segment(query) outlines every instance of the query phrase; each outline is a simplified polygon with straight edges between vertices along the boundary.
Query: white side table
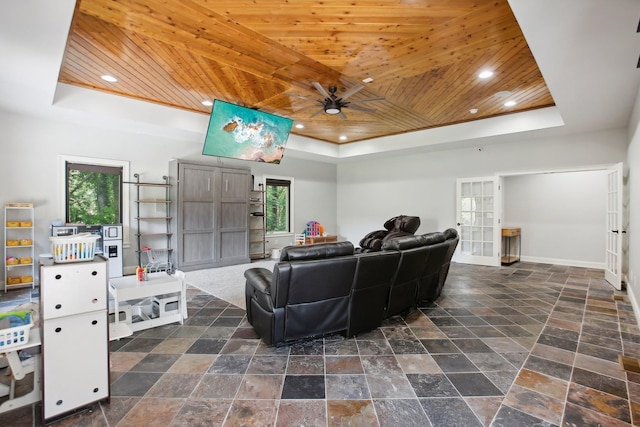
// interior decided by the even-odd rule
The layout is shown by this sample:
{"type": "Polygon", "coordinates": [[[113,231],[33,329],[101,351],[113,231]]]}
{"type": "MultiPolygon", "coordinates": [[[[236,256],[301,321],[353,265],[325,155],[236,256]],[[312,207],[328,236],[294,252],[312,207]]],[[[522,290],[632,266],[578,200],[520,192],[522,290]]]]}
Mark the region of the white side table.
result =
{"type": "Polygon", "coordinates": [[[147,281],[138,281],[135,275],[109,279],[109,292],[113,296],[115,313],[119,313],[119,304],[125,301],[145,298],[167,294],[179,294],[179,300],[178,309],[175,314],[171,314],[133,323],[124,323],[119,321],[119,315],[115,316],[114,323],[110,324],[110,340],[120,339],[134,333],[132,332],[176,322],[182,324],[187,317],[186,296],[186,285],[183,272],[177,271],[175,275],[169,275],[165,272],[149,273],[147,281]]]}

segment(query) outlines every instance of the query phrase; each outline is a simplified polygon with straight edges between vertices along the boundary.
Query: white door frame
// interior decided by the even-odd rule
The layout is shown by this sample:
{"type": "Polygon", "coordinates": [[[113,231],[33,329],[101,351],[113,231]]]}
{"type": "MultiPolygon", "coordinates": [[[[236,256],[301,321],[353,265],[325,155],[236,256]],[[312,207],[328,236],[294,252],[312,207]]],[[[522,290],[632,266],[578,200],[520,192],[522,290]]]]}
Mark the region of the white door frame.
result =
{"type": "Polygon", "coordinates": [[[606,231],[607,235],[605,253],[605,280],[611,284],[616,290],[621,290],[622,286],[622,251],[623,233],[626,233],[623,222],[623,200],[624,196],[623,187],[623,166],[621,162],[607,169],[607,202],[606,231]]]}
{"type": "Polygon", "coordinates": [[[502,210],[501,187],[501,177],[495,176],[485,176],[487,177],[462,178],[456,179],[456,222],[460,239],[457,250],[456,262],[479,265],[494,266],[501,266],[501,222],[502,210]]]}

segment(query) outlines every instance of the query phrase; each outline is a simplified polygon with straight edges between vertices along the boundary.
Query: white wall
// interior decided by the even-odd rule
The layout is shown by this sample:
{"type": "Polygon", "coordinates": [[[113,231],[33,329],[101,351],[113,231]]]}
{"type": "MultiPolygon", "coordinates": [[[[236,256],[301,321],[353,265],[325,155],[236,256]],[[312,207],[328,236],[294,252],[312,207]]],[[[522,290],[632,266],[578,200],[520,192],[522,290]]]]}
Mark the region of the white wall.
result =
{"type": "Polygon", "coordinates": [[[628,238],[628,293],[631,299],[636,314],[640,323],[640,287],[640,282],[638,282],[638,276],[640,273],[640,232],[633,232],[640,229],[640,208],[637,207],[640,200],[640,90],[637,95],[635,107],[629,125],[629,142],[627,157],[628,174],[629,203],[627,234],[628,238]]]}
{"type": "MultiPolygon", "coordinates": [[[[626,157],[627,137],[624,129],[561,138],[523,139],[510,142],[483,140],[475,147],[436,151],[349,162],[336,165],[286,156],[281,165],[249,164],[258,181],[266,174],[295,177],[295,231],[302,230],[308,220],[318,220],[328,231],[356,244],[369,231],[381,228],[386,219],[399,214],[419,215],[422,221],[421,233],[455,226],[455,182],[457,178],[483,176],[520,171],[566,169],[622,162],[626,157]]],[[[130,161],[130,171],[142,174],[145,180],[159,179],[168,172],[168,159],[179,158],[217,163],[217,159],[200,156],[201,145],[177,140],[157,138],[142,134],[116,132],[108,129],[57,122],[0,113],[0,127],[2,131],[0,169],[1,188],[0,201],[34,201],[36,208],[36,253],[49,252],[48,227],[51,220],[60,218],[62,194],[58,155],[68,155],[104,158],[130,161]]],[[[134,250],[128,249],[125,265],[132,266],[135,262],[134,250]]],[[[247,166],[246,162],[223,159],[220,163],[247,166]]],[[[638,153],[640,142],[634,141],[629,153],[638,153]]],[[[575,258],[575,253],[556,254],[565,260],[575,258]]],[[[288,237],[274,244],[281,247],[291,241],[288,237]]],[[[637,263],[630,266],[640,273],[637,263]]]]}
{"type": "MultiPolygon", "coordinates": [[[[34,202],[35,209],[36,254],[50,252],[48,237],[51,220],[64,217],[63,192],[59,155],[66,155],[130,161],[130,174],[141,173],[143,181],[160,182],[163,175],[168,175],[168,163],[171,158],[177,158],[221,164],[251,167],[253,175],[274,174],[295,177],[295,224],[296,230],[303,228],[307,221],[315,219],[324,224],[330,232],[337,229],[336,208],[336,165],[286,157],[280,165],[259,164],[233,160],[213,158],[201,155],[201,145],[177,140],[165,139],[128,132],[116,132],[108,129],[44,120],[0,112],[1,146],[0,169],[0,203],[12,201],[34,202]]],[[[131,241],[132,247],[125,250],[125,266],[136,266],[135,242],[131,241]]],[[[125,229],[125,235],[132,239],[134,234],[125,229]]],[[[133,205],[128,219],[134,216],[133,205]]],[[[124,180],[134,180],[132,175],[124,180]]],[[[134,190],[129,197],[134,198],[134,190]]]]}
{"type": "MultiPolygon", "coordinates": [[[[422,223],[418,233],[440,230],[456,226],[455,195],[456,179],[547,170],[565,170],[597,165],[612,164],[624,161],[626,153],[626,134],[624,129],[588,134],[525,140],[516,138],[511,142],[499,142],[484,140],[474,147],[347,163],[338,165],[338,221],[341,235],[357,244],[367,232],[381,228],[385,220],[396,215],[403,214],[420,216],[422,223]]],[[[576,261],[592,261],[591,255],[582,254],[586,259],[576,259],[577,253],[572,247],[554,255],[560,259],[576,261]]],[[[544,206],[533,206],[533,214],[544,215],[544,206]]],[[[531,251],[538,253],[538,248],[531,247],[531,251]]],[[[576,244],[585,244],[581,238],[576,244]]]]}
{"type": "Polygon", "coordinates": [[[521,245],[521,258],[525,261],[574,265],[595,268],[604,268],[605,257],[607,176],[605,170],[562,173],[542,174],[530,174],[505,177],[503,188],[503,227],[518,227],[522,228],[521,245]]]}

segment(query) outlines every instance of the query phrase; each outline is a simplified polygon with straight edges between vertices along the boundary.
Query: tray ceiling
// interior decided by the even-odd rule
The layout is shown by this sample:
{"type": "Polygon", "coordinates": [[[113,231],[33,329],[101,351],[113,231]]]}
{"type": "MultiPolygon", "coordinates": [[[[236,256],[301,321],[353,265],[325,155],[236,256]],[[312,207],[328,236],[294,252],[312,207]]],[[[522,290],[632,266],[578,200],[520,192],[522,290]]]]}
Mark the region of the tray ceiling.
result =
{"type": "Polygon", "coordinates": [[[205,114],[212,110],[201,102],[218,99],[290,118],[305,128],[293,128],[292,133],[338,144],[444,126],[555,105],[554,101],[507,1],[480,2],[469,0],[379,0],[322,2],[306,0],[289,1],[275,0],[244,1],[168,0],[150,2],[139,0],[82,0],[77,3],[59,77],[60,82],[205,114]],[[365,86],[348,101],[379,97],[383,100],[358,104],[376,111],[369,113],[343,107],[346,118],[319,112],[321,96],[312,83],[319,82],[323,87],[336,86],[338,96],[360,83],[365,86]],[[495,74],[486,80],[477,77],[482,70],[491,70],[495,74]],[[113,84],[102,80],[101,75],[112,75],[119,80],[113,84]],[[506,107],[505,101],[514,101],[516,106],[506,107]]]}

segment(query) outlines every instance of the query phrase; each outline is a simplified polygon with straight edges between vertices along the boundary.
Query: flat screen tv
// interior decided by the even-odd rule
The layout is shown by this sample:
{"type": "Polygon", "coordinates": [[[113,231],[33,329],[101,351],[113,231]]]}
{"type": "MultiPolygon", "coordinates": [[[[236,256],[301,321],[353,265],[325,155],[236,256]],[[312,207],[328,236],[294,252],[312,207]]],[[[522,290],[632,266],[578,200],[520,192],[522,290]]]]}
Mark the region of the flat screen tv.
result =
{"type": "Polygon", "coordinates": [[[202,154],[207,155],[270,163],[279,164],[282,158],[293,120],[218,100],[215,99],[210,118],[202,154]]]}

